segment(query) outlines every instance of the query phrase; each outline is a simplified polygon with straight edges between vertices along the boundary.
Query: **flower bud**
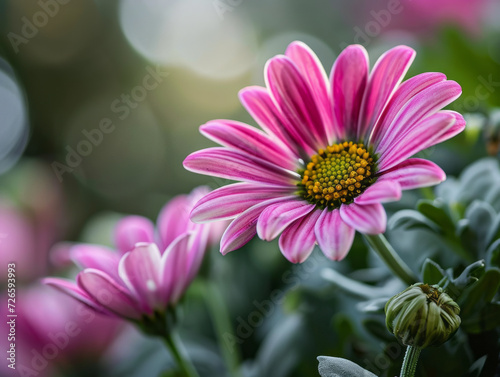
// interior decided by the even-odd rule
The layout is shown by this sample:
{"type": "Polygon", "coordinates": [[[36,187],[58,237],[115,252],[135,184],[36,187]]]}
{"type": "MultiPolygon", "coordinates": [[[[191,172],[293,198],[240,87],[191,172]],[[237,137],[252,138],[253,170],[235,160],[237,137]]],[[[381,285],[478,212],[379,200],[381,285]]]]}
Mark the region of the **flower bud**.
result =
{"type": "Polygon", "coordinates": [[[457,303],[438,286],[431,286],[421,283],[416,283],[390,299],[385,306],[386,318],[386,326],[404,345],[422,348],[433,345],[437,346],[447,341],[450,336],[454,334],[460,325],[461,321],[459,316],[460,308],[457,303]]]}

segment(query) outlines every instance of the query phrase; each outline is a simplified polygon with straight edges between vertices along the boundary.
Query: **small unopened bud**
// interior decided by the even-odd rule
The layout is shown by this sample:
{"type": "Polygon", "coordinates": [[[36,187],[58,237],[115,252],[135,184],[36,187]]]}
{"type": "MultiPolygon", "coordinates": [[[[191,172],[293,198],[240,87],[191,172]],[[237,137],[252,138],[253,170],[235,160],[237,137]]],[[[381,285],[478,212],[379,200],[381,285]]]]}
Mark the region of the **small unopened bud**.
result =
{"type": "Polygon", "coordinates": [[[436,346],[442,344],[448,340],[450,336],[454,334],[460,325],[461,321],[459,316],[460,308],[456,302],[440,288],[437,286],[431,286],[421,283],[416,283],[390,299],[385,306],[386,320],[386,326],[404,345],[422,348],[429,346],[436,346]]]}

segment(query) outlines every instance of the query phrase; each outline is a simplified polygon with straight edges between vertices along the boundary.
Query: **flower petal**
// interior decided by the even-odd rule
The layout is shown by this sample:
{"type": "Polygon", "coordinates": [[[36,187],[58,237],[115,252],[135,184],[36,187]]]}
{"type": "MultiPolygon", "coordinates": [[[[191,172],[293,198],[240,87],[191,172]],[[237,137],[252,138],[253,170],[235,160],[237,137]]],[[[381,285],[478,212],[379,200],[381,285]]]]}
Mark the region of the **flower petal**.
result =
{"type": "Polygon", "coordinates": [[[154,242],[154,224],[147,218],[140,216],[127,216],[118,222],[115,228],[114,237],[116,246],[122,253],[126,253],[134,248],[136,243],[141,242],[154,242]]]}
{"type": "Polygon", "coordinates": [[[334,114],[334,121],[336,125],[337,139],[356,138],[356,126],[359,120],[359,116],[362,99],[365,91],[368,74],[368,55],[364,47],[357,45],[352,45],[344,49],[334,63],[331,74],[332,97],[334,114]]]}
{"type": "Polygon", "coordinates": [[[118,279],[118,266],[120,259],[120,255],[113,250],[103,246],[88,244],[77,244],[72,246],[69,252],[73,262],[82,269],[91,268],[100,270],[105,272],[113,278],[118,279]]]}
{"type": "Polygon", "coordinates": [[[293,127],[287,131],[292,134],[293,139],[297,140],[301,140],[312,149],[316,150],[327,145],[328,141],[322,120],[313,96],[305,80],[300,73],[296,65],[286,56],[278,55],[267,62],[265,69],[265,73],[266,83],[270,91],[275,102],[278,106],[285,117],[293,127]]]}
{"type": "Polygon", "coordinates": [[[204,222],[208,221],[234,218],[246,210],[254,205],[269,199],[292,194],[297,188],[289,188],[268,186],[256,185],[257,184],[243,182],[229,185],[217,189],[209,193],[205,196],[196,204],[191,213],[191,220],[197,222],[204,222]]]}
{"type": "Polygon", "coordinates": [[[304,262],[313,250],[316,242],[316,237],[314,232],[314,228],[321,211],[315,210],[295,221],[283,231],[279,239],[279,248],[283,255],[292,263],[300,263],[304,262]]]}
{"type": "Polygon", "coordinates": [[[366,205],[359,205],[355,203],[352,203],[348,205],[341,205],[340,212],[341,217],[344,222],[358,231],[367,234],[379,234],[385,232],[387,221],[386,213],[382,205],[378,203],[366,205]]]}
{"type": "Polygon", "coordinates": [[[188,170],[196,173],[214,176],[222,178],[244,181],[255,182],[285,186],[292,185],[300,177],[297,173],[287,170],[268,162],[241,152],[234,151],[223,148],[208,148],[191,154],[184,160],[184,167],[188,170]]]}
{"type": "Polygon", "coordinates": [[[346,224],[342,219],[338,209],[333,210],[323,209],[315,226],[315,234],[320,248],[325,255],[331,260],[340,261],[348,254],[354,240],[355,232],[354,228],[346,224]]]}
{"type": "Polygon", "coordinates": [[[401,110],[388,127],[384,137],[377,147],[376,152],[382,154],[388,149],[394,146],[394,142],[401,138],[421,121],[434,114],[439,110],[453,101],[461,95],[461,88],[456,82],[448,80],[449,81],[440,82],[429,87],[412,97],[401,110]]]}
{"type": "Polygon", "coordinates": [[[184,291],[187,281],[188,259],[188,254],[193,235],[193,233],[187,233],[180,236],[170,244],[161,259],[161,265],[160,269],[162,273],[161,280],[161,296],[164,303],[176,303],[184,291]]]}
{"type": "Polygon", "coordinates": [[[109,311],[121,317],[132,319],[139,319],[142,315],[136,302],[131,296],[129,291],[128,291],[116,282],[106,273],[95,269],[85,269],[77,275],[77,285],[82,289],[95,301],[109,311]]]}
{"type": "Polygon", "coordinates": [[[401,163],[388,170],[384,171],[379,179],[382,180],[386,180],[397,181],[403,190],[407,190],[417,188],[435,185],[445,180],[446,176],[442,169],[434,163],[427,160],[416,158],[411,158],[401,163]]]}
{"type": "Polygon", "coordinates": [[[359,122],[357,133],[358,140],[366,140],[365,136],[370,134],[371,129],[387,104],[390,98],[403,79],[411,64],[416,54],[414,50],[406,46],[398,46],[384,53],[377,61],[371,72],[365,92],[362,104],[361,116],[359,122]]]}
{"type": "Polygon", "coordinates": [[[313,151],[299,138],[293,138],[298,135],[292,131],[291,133],[292,128],[284,118],[284,116],[273,101],[270,94],[266,88],[255,86],[251,86],[243,89],[239,92],[240,101],[249,113],[258,124],[267,134],[280,141],[298,156],[306,156],[305,152],[313,151]]]}
{"type": "Polygon", "coordinates": [[[114,316],[116,315],[110,312],[105,309],[83,290],[73,281],[71,280],[60,278],[44,278],[42,281],[43,284],[49,285],[70,296],[74,298],[98,312],[107,315],[114,316]]]}
{"type": "Polygon", "coordinates": [[[119,275],[130,291],[134,292],[141,306],[141,311],[152,314],[155,309],[163,309],[159,294],[160,286],[159,269],[161,257],[158,248],[154,243],[147,244],[139,244],[131,251],[125,254],[122,258],[119,265],[119,275]]]}
{"type": "Polygon", "coordinates": [[[274,141],[264,133],[253,127],[239,122],[228,120],[215,120],[201,126],[199,131],[206,137],[222,145],[262,159],[287,169],[296,170],[298,162],[297,159],[288,148],[284,147],[282,143],[274,141]]]}
{"type": "Polygon", "coordinates": [[[322,119],[329,146],[335,140],[333,126],[333,115],[331,97],[329,90],[328,78],[324,69],[321,63],[313,51],[305,44],[299,41],[295,41],[290,44],[287,49],[285,55],[290,58],[297,67],[307,83],[322,119]]]}
{"type": "Polygon", "coordinates": [[[379,170],[382,172],[400,163],[409,157],[445,139],[445,137],[450,137],[462,131],[465,127],[465,120],[457,113],[446,111],[441,111],[428,117],[416,125],[405,133],[401,133],[400,138],[394,141],[395,146],[382,151],[379,158],[379,170]]]}
{"type": "Polygon", "coordinates": [[[295,197],[294,199],[285,202],[272,204],[265,208],[260,215],[257,224],[257,234],[261,239],[269,241],[275,238],[289,225],[296,220],[304,216],[310,212],[315,208],[315,205],[310,204],[303,200],[295,197]]]}
{"type": "Polygon", "coordinates": [[[284,197],[270,199],[252,206],[232,221],[222,236],[221,243],[221,247],[220,251],[224,255],[231,251],[235,250],[241,247],[251,240],[256,234],[256,226],[259,216],[264,209],[268,206],[275,203],[289,201],[297,198],[294,196],[288,196],[284,197]]]}
{"type": "Polygon", "coordinates": [[[190,218],[190,212],[192,208],[191,201],[187,195],[178,195],[169,201],[161,210],[157,220],[157,226],[160,240],[160,250],[162,254],[168,246],[180,235],[185,233],[193,229],[194,224],[191,223],[190,218]]]}
{"type": "Polygon", "coordinates": [[[379,180],[369,187],[359,196],[354,199],[354,203],[362,205],[397,201],[401,198],[402,192],[400,184],[396,181],[388,180],[379,180]]]}
{"type": "Polygon", "coordinates": [[[370,140],[369,144],[377,147],[381,140],[384,138],[388,131],[388,127],[393,121],[400,111],[408,101],[418,93],[429,87],[446,80],[446,76],[444,74],[431,72],[432,73],[422,73],[407,80],[400,85],[389,101],[381,116],[378,118],[370,136],[370,140]]]}

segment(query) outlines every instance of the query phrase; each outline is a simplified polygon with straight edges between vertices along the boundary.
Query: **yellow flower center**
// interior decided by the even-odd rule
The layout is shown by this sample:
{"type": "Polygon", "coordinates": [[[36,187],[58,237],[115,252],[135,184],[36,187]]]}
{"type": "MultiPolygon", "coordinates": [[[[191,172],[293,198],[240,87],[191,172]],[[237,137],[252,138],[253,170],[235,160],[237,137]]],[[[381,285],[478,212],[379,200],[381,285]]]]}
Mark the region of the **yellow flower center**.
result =
{"type": "Polygon", "coordinates": [[[339,208],[342,203],[349,204],[375,181],[375,170],[376,166],[374,158],[361,143],[346,142],[328,146],[325,150],[320,149],[317,154],[312,156],[310,161],[304,170],[299,170],[302,180],[298,185],[300,195],[309,202],[323,208],[339,208]]]}

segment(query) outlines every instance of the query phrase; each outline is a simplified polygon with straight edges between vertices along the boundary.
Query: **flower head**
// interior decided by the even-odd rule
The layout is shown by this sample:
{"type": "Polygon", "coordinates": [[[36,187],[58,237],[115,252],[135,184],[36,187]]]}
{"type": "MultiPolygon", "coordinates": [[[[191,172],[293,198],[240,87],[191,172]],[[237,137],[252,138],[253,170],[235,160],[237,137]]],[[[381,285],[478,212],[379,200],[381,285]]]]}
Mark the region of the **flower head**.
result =
{"type": "Polygon", "coordinates": [[[204,188],[195,189],[190,195],[176,197],[163,208],[158,219],[156,233],[153,223],[148,219],[138,216],[127,216],[119,222],[115,230],[115,241],[118,252],[99,245],[80,244],[72,247],[70,253],[73,261],[83,269],[77,276],[76,282],[58,278],[46,278],[44,282],[57,288],[81,301],[101,313],[133,320],[140,320],[164,313],[167,308],[175,305],[196,275],[202,262],[204,254],[210,242],[210,226],[191,223],[188,216],[194,203],[209,191],[204,188]]]}
{"type": "Polygon", "coordinates": [[[361,45],[348,46],[336,60],[329,79],[314,53],[304,43],[294,42],[288,48],[284,56],[277,56],[269,60],[265,69],[267,87],[247,87],[240,92],[241,102],[263,130],[232,120],[214,120],[200,127],[201,133],[223,146],[201,150],[189,155],[184,162],[185,168],[193,172],[240,181],[213,191],[196,204],[192,213],[193,222],[202,222],[224,219],[233,219],[220,241],[223,254],[241,247],[257,234],[261,239],[272,240],[280,235],[279,244],[282,253],[292,262],[304,262],[317,243],[326,256],[334,260],[343,260],[351,247],[356,230],[368,234],[379,234],[386,230],[386,216],[382,203],[400,199],[402,190],[437,184],[445,179],[445,173],[432,162],[411,156],[422,150],[452,137],[465,129],[465,120],[457,112],[440,110],[461,95],[461,87],[440,73],[423,73],[401,83],[415,55],[413,50],[405,46],[398,46],[384,53],[378,60],[370,73],[367,53],[361,45]]]}
{"type": "Polygon", "coordinates": [[[426,284],[416,283],[390,299],[385,306],[387,328],[399,338],[404,345],[422,348],[432,345],[437,346],[442,344],[448,340],[450,336],[454,334],[460,325],[461,321],[459,316],[460,308],[442,289],[436,286],[430,286],[426,284]]]}

